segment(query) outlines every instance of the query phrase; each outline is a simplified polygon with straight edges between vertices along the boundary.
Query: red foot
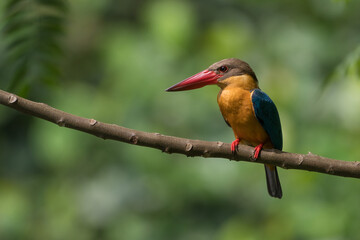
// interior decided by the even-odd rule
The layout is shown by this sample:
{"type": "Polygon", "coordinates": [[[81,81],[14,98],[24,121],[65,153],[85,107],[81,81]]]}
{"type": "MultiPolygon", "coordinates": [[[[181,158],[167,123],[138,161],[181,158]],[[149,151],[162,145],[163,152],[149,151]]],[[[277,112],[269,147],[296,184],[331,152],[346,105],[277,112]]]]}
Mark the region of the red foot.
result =
{"type": "Polygon", "coordinates": [[[240,141],[240,139],[238,139],[234,140],[231,144],[231,149],[232,153],[235,153],[238,145],[240,141]]]}
{"type": "Polygon", "coordinates": [[[262,149],[264,144],[259,144],[259,145],[255,147],[254,152],[253,158],[256,160],[257,160],[262,149]]]}

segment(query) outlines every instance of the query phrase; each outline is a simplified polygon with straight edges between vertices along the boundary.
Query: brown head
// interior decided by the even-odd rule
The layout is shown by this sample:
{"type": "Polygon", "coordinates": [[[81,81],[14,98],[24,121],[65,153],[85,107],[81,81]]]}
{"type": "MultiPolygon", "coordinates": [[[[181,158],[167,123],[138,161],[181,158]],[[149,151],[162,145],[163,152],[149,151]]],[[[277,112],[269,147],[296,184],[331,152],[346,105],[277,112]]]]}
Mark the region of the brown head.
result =
{"type": "Polygon", "coordinates": [[[193,89],[200,88],[207,85],[216,84],[222,88],[224,88],[229,85],[232,84],[240,86],[247,86],[244,88],[254,88],[258,87],[258,81],[255,74],[249,65],[245,62],[241,60],[234,58],[230,58],[219,61],[213,64],[207,69],[184,80],[165,90],[168,91],[180,91],[189,90],[193,89]]]}

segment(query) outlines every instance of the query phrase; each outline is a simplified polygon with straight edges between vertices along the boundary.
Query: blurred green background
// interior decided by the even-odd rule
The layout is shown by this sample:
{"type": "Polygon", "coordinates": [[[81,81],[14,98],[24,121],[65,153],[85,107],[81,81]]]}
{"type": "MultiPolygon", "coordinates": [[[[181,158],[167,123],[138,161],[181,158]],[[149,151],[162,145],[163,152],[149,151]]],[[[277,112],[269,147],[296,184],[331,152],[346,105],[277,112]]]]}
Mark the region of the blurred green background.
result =
{"type": "MultiPolygon", "coordinates": [[[[201,0],[192,1],[100,0],[96,1],[74,0],[66,2],[59,0],[1,0],[0,87],[35,101],[45,102],[54,107],[73,114],[139,130],[195,139],[229,142],[233,141],[232,130],[225,124],[216,103],[217,87],[213,86],[188,92],[166,93],[164,89],[224,58],[236,57],[248,62],[257,74],[261,87],[276,102],[282,121],[285,151],[300,153],[311,153],[348,161],[360,160],[360,142],[360,26],[360,1],[308,0],[303,1],[201,0]]],[[[360,239],[360,180],[301,171],[279,169],[284,195],[282,200],[270,198],[267,193],[263,165],[228,161],[221,159],[187,158],[182,155],[163,153],[157,150],[101,139],[22,114],[0,105],[0,239],[126,239],[133,240],[152,239],[221,240],[244,239],[360,239]]]]}

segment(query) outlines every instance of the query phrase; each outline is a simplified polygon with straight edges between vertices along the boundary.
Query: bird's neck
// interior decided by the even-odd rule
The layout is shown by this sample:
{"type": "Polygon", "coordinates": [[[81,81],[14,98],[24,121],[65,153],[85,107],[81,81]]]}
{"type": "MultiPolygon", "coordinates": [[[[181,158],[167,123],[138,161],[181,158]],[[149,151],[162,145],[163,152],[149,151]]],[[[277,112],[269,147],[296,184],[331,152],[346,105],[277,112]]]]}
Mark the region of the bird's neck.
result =
{"type": "Polygon", "coordinates": [[[249,75],[241,75],[239,76],[233,76],[223,80],[217,83],[219,84],[217,84],[223,91],[226,87],[226,89],[235,88],[240,88],[245,90],[249,90],[249,91],[256,88],[259,88],[257,81],[252,77],[249,75]]]}

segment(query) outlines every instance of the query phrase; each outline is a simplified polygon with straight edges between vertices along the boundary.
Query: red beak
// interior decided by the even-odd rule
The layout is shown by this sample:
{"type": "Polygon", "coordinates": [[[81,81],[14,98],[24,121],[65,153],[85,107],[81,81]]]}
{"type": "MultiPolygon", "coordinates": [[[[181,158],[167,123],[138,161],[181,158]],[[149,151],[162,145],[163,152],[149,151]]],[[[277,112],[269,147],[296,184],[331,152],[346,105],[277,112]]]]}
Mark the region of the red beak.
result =
{"type": "Polygon", "coordinates": [[[218,78],[222,77],[223,76],[212,71],[206,70],[203,71],[198,73],[174,85],[167,89],[165,90],[168,91],[181,91],[190,90],[203,87],[207,85],[216,84],[218,78]]]}

